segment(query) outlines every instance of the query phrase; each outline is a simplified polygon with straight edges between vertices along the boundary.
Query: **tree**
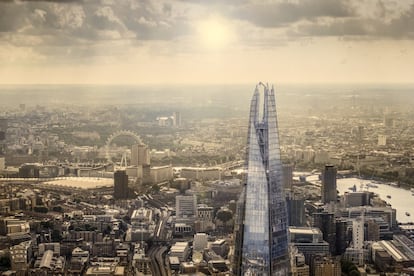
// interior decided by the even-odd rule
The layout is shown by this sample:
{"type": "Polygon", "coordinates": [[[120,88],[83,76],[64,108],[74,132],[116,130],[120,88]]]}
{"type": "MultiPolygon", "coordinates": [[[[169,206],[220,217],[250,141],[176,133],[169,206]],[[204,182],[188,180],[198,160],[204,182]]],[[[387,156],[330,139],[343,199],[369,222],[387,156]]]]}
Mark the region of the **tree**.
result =
{"type": "Polygon", "coordinates": [[[0,271],[6,271],[10,269],[11,265],[11,261],[9,257],[10,256],[3,256],[1,257],[0,258],[0,271]]]}
{"type": "Polygon", "coordinates": [[[85,230],[88,231],[93,231],[97,230],[97,227],[96,226],[92,226],[89,224],[85,224],[84,227],[85,230]]]}
{"type": "Polygon", "coordinates": [[[54,229],[51,234],[52,243],[53,242],[60,242],[62,240],[62,236],[60,231],[56,229],[54,229]]]}
{"type": "Polygon", "coordinates": [[[51,209],[55,212],[63,213],[61,212],[63,212],[63,208],[60,206],[55,206],[51,209]]]}
{"type": "Polygon", "coordinates": [[[158,193],[160,191],[160,187],[156,184],[152,185],[152,190],[156,193],[158,193]]]}
{"type": "Polygon", "coordinates": [[[48,212],[48,208],[44,206],[35,206],[34,209],[35,212],[43,213],[47,213],[48,212]]]}
{"type": "Polygon", "coordinates": [[[40,225],[44,228],[47,229],[52,229],[54,226],[53,222],[49,220],[45,221],[41,221],[40,225]]]}
{"type": "Polygon", "coordinates": [[[123,218],[123,219],[126,223],[130,223],[131,222],[131,218],[127,215],[126,214],[123,218]]]}
{"type": "Polygon", "coordinates": [[[359,271],[355,270],[351,270],[348,274],[350,276],[360,276],[361,275],[359,271]]]}
{"type": "Polygon", "coordinates": [[[107,225],[105,229],[103,230],[103,234],[108,235],[111,233],[112,229],[110,225],[107,225]]]}
{"type": "Polygon", "coordinates": [[[356,276],[360,275],[357,268],[355,264],[347,260],[341,260],[341,269],[343,274],[346,275],[352,276],[356,276]]]}
{"type": "Polygon", "coordinates": [[[219,210],[217,213],[216,218],[221,221],[225,224],[226,223],[233,218],[233,215],[231,211],[223,210],[219,210]]]}

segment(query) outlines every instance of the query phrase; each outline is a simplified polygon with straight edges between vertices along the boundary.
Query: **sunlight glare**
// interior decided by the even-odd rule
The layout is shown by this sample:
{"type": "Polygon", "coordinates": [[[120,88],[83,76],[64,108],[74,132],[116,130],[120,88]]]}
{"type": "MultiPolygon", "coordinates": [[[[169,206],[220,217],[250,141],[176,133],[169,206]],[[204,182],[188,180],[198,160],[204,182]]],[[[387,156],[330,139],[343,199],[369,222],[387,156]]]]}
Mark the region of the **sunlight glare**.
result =
{"type": "Polygon", "coordinates": [[[222,18],[217,16],[212,16],[208,18],[199,21],[197,25],[197,31],[201,46],[211,50],[216,50],[223,49],[233,43],[235,39],[235,33],[230,23],[222,18]]]}

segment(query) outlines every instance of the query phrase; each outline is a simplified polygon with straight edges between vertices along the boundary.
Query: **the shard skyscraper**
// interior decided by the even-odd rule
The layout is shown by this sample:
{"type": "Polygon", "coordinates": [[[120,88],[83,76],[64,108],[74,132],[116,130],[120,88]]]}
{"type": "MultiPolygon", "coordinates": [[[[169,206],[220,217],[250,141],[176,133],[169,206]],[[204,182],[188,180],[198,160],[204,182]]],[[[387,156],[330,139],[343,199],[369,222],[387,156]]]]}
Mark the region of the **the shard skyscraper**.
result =
{"type": "Polygon", "coordinates": [[[288,221],[287,217],[286,202],[283,189],[282,174],[282,165],[280,155],[279,139],[275,101],[274,89],[260,82],[256,87],[251,103],[248,133],[246,166],[247,164],[247,177],[244,190],[238,203],[235,231],[236,246],[235,248],[234,271],[236,275],[288,275],[289,267],[287,230],[288,221]],[[262,105],[260,103],[260,96],[259,89],[261,85],[264,89],[262,105]]]}

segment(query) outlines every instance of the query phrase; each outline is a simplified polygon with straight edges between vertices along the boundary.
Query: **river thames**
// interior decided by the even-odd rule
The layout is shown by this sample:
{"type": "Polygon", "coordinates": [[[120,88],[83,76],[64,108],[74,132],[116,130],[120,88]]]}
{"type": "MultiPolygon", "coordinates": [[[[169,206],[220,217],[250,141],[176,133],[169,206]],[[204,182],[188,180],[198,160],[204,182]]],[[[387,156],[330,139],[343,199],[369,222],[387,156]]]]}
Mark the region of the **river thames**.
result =
{"type": "MultiPolygon", "coordinates": [[[[391,204],[392,208],[396,209],[397,220],[399,223],[403,223],[414,222],[414,197],[410,190],[405,189],[394,186],[387,184],[391,182],[385,182],[366,180],[352,177],[350,178],[337,178],[337,189],[340,195],[343,195],[344,192],[351,192],[350,188],[352,188],[355,184],[357,191],[361,191],[361,186],[363,191],[369,191],[378,194],[380,198],[391,204]],[[376,188],[365,186],[369,183],[373,184],[377,186],[376,188]],[[407,211],[411,215],[409,216],[405,215],[407,211]]],[[[307,181],[320,185],[320,182],[317,174],[305,177],[307,181]]]]}
{"type": "Polygon", "coordinates": [[[390,185],[383,182],[374,181],[375,183],[369,180],[365,180],[354,178],[344,178],[340,179],[337,179],[337,189],[341,195],[345,192],[350,192],[349,188],[352,188],[355,183],[358,192],[360,191],[362,185],[364,191],[368,190],[369,191],[378,194],[380,198],[384,200],[397,210],[397,221],[401,223],[414,222],[414,197],[410,191],[405,189],[390,185]],[[377,188],[371,187],[367,188],[366,184],[371,183],[377,186],[377,188]],[[405,215],[407,211],[411,215],[409,216],[405,215]]]}

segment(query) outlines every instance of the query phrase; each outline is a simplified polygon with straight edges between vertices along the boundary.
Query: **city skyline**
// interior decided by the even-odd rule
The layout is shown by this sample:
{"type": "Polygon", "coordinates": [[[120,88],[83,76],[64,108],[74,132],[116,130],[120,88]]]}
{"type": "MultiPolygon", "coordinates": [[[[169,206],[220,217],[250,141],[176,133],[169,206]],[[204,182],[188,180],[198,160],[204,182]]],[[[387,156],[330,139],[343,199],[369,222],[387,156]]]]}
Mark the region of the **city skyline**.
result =
{"type": "Polygon", "coordinates": [[[330,1],[323,0],[271,1],[175,1],[168,2],[148,1],[127,1],[120,3],[113,1],[0,1],[0,37],[1,84],[65,83],[132,84],[216,84],[253,83],[258,79],[265,79],[277,83],[331,83],[364,82],[404,83],[413,82],[410,74],[414,69],[413,35],[410,29],[413,23],[414,6],[412,1],[358,1],[352,0],[330,1]]]}
{"type": "Polygon", "coordinates": [[[288,265],[292,273],[316,276],[410,271],[413,263],[414,249],[412,226],[414,183],[412,100],[410,87],[402,86],[379,87],[361,86],[359,91],[336,86],[310,86],[304,89],[277,85],[277,121],[273,87],[259,82],[252,100],[250,114],[240,87],[229,86],[222,95],[223,87],[191,95],[192,90],[177,92],[170,88],[169,95],[162,94],[163,90],[139,90],[135,87],[115,86],[104,89],[96,85],[30,85],[4,86],[0,142],[6,150],[0,154],[0,226],[1,250],[10,254],[1,257],[6,274],[45,273],[63,274],[67,271],[84,275],[93,275],[100,269],[116,275],[137,275],[141,273],[159,275],[201,272],[209,276],[221,272],[229,274],[287,275],[288,265]]]}

